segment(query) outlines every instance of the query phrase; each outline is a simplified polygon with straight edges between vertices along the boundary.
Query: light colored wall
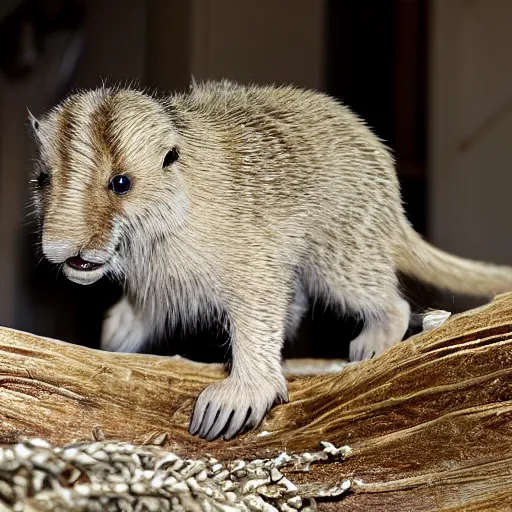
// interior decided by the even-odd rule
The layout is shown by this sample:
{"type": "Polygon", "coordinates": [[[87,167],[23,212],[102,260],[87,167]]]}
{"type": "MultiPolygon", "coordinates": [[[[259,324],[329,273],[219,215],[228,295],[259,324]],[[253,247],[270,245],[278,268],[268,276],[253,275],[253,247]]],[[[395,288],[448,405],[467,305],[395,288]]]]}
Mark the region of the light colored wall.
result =
{"type": "Polygon", "coordinates": [[[77,70],[75,79],[77,84],[83,88],[96,87],[101,85],[101,80],[105,78],[109,82],[140,80],[143,85],[145,78],[147,1],[143,0],[87,0],[87,17],[85,29],[86,46],[84,55],[77,70]]]}
{"type": "Polygon", "coordinates": [[[438,245],[461,255],[498,262],[512,264],[512,239],[509,235],[512,175],[512,60],[510,56],[512,47],[512,2],[508,0],[432,0],[430,60],[430,127],[429,210],[430,238],[438,245]]]}
{"type": "Polygon", "coordinates": [[[323,88],[324,64],[324,40],[325,0],[266,0],[250,1],[228,0],[194,0],[192,22],[195,29],[191,30],[192,40],[192,72],[196,79],[211,78],[215,79],[228,78],[243,82],[270,83],[292,83],[300,86],[319,89],[323,88]]]}
{"type": "Polygon", "coordinates": [[[192,11],[195,0],[186,1],[180,0],[151,0],[147,5],[147,29],[145,74],[147,86],[165,90],[183,90],[187,88],[190,82],[191,71],[192,19],[192,11]]]}
{"type": "Polygon", "coordinates": [[[323,89],[324,65],[325,14],[326,4],[324,0],[263,0],[255,1],[221,0],[152,0],[148,5],[148,20],[146,78],[149,85],[174,90],[184,90],[189,84],[192,76],[197,80],[226,78],[244,83],[291,83],[299,86],[319,89],[323,89]]]}

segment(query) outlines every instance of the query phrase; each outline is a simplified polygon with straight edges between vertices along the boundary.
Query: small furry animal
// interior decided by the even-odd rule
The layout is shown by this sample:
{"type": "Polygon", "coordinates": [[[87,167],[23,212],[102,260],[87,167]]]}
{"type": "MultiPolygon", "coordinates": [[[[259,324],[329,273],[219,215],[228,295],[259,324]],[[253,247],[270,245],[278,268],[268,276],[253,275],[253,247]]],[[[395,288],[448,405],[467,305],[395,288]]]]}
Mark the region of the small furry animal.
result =
{"type": "Polygon", "coordinates": [[[230,332],[232,359],[229,377],[206,388],[196,400],[189,432],[210,440],[222,435],[229,440],[243,429],[258,425],[274,403],[287,401],[287,385],[281,369],[281,350],[285,336],[292,337],[311,297],[322,298],[342,312],[351,312],[364,320],[364,329],[350,345],[351,361],[373,357],[404,337],[411,312],[398,287],[398,270],[434,285],[460,293],[490,295],[512,289],[512,269],[469,261],[445,253],[429,245],[412,229],[404,214],[392,155],[371,131],[351,110],[324,94],[288,87],[244,86],[225,81],[194,84],[187,93],[160,97],[125,87],[103,88],[73,94],[39,120],[30,116],[39,152],[35,183],[35,208],[41,223],[43,253],[50,262],[60,265],[68,279],[86,286],[107,275],[124,283],[125,295],[106,316],[102,336],[102,349],[136,352],[153,335],[171,327],[179,319],[190,324],[209,317],[224,319],[230,332]]]}

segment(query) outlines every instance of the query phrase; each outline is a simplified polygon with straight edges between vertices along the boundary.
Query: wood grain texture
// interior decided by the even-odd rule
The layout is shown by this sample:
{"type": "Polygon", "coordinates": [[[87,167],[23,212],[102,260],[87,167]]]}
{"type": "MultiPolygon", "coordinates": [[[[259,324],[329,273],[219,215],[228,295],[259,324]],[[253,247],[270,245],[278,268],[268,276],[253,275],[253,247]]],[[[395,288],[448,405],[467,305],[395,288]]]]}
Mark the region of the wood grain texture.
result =
{"type": "MultiPolygon", "coordinates": [[[[310,472],[293,475],[295,481],[332,483],[349,477],[361,481],[343,501],[343,510],[512,510],[512,294],[508,294],[479,309],[450,318],[442,327],[402,342],[374,360],[347,367],[338,374],[289,377],[290,403],[274,409],[259,431],[249,433],[229,442],[221,440],[209,443],[188,435],[187,428],[194,399],[204,386],[224,376],[221,366],[194,363],[178,358],[104,353],[7,329],[0,329],[0,442],[7,443],[34,436],[59,444],[98,437],[144,443],[166,433],[165,446],[183,456],[194,457],[209,453],[220,459],[271,457],[285,450],[292,452],[316,450],[322,440],[353,448],[352,456],[343,463],[313,465],[310,472]]],[[[321,502],[319,510],[340,510],[340,503],[321,502]]]]}

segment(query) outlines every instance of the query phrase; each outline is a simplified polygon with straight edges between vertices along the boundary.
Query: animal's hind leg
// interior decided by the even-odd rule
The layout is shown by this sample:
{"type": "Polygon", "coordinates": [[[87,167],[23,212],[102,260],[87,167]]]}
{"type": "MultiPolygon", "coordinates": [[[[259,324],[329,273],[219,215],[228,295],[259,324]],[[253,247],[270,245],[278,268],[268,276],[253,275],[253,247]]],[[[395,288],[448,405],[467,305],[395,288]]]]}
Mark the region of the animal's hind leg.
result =
{"type": "Polygon", "coordinates": [[[365,324],[361,333],[351,342],[349,350],[349,357],[350,361],[360,361],[378,355],[397,342],[401,341],[408,328],[410,316],[410,307],[407,301],[397,295],[395,300],[388,304],[388,308],[384,310],[379,314],[374,313],[364,317],[365,324]]]}
{"type": "Polygon", "coordinates": [[[293,295],[289,304],[285,329],[285,339],[290,341],[294,339],[299,328],[303,317],[309,306],[309,299],[307,291],[302,282],[297,282],[294,287],[293,295]]]}

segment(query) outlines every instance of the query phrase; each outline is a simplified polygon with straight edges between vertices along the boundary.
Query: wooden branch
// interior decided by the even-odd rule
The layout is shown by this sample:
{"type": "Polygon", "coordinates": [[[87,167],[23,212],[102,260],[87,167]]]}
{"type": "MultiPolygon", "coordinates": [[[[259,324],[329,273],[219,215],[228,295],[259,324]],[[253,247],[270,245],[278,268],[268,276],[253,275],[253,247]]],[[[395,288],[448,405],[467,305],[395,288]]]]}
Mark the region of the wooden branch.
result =
{"type": "MultiPolygon", "coordinates": [[[[183,457],[201,457],[207,452],[220,460],[273,457],[282,452],[318,451],[320,440],[352,447],[352,454],[345,462],[319,464],[293,478],[299,481],[333,484],[349,478],[356,482],[350,494],[343,498],[343,510],[511,510],[512,501],[512,294],[507,294],[480,309],[452,317],[439,328],[400,343],[376,359],[348,367],[337,374],[289,377],[290,403],[274,409],[258,432],[251,432],[232,441],[205,442],[188,434],[187,428],[194,399],[204,386],[224,376],[220,366],[194,363],[178,358],[104,353],[7,329],[0,329],[0,443],[10,443],[36,436],[58,445],[80,440],[109,439],[143,444],[157,441],[183,457]]],[[[340,503],[321,502],[320,510],[339,510],[340,503]]]]}

